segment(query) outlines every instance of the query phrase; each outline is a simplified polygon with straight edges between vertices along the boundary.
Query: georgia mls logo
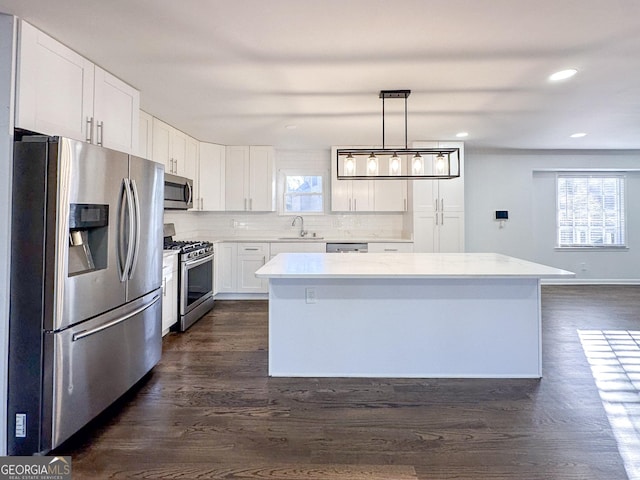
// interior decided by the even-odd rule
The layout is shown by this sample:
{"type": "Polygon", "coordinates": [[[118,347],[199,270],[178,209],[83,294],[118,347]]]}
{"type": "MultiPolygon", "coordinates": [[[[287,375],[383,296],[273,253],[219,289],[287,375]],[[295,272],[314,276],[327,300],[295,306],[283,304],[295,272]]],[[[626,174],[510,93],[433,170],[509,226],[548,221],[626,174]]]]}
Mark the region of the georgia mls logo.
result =
{"type": "Polygon", "coordinates": [[[0,480],[65,480],[71,478],[71,457],[62,457],[60,456],[48,457],[31,456],[33,457],[5,457],[0,459],[0,480]]]}

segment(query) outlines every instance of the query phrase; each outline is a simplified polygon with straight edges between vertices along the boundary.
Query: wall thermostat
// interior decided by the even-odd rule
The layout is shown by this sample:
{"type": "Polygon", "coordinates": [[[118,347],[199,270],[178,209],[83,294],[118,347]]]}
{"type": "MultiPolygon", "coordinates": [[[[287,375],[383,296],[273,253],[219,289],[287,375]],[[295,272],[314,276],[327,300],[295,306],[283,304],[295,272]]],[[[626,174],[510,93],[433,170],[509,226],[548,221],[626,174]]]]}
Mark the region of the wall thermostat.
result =
{"type": "Polygon", "coordinates": [[[496,210],[495,213],[495,219],[498,220],[507,220],[508,218],[508,211],[504,210],[496,210]]]}

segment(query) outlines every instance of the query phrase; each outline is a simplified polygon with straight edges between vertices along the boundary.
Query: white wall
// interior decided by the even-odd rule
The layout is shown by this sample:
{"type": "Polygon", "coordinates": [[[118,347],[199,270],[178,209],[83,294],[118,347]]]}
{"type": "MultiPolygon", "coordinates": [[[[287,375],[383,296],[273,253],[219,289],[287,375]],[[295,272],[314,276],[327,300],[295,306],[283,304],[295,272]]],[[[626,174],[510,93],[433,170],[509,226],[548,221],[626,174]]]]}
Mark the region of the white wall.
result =
{"type": "Polygon", "coordinates": [[[560,251],[555,248],[555,172],[539,172],[545,169],[592,169],[601,168],[640,169],[640,151],[570,151],[510,150],[476,151],[467,149],[465,161],[465,189],[466,247],[468,252],[482,252],[493,251],[573,271],[578,281],[629,282],[640,281],[640,172],[627,173],[626,193],[627,199],[627,232],[628,250],[580,251],[560,251]],[[509,210],[509,219],[502,230],[494,219],[495,210],[509,210]]]}
{"type": "MultiPolygon", "coordinates": [[[[330,208],[330,150],[277,150],[276,155],[276,171],[305,168],[325,173],[325,215],[304,214],[305,229],[325,238],[382,239],[392,239],[409,238],[410,232],[404,231],[403,213],[378,214],[370,213],[331,213],[330,208]]],[[[216,239],[273,238],[296,235],[299,231],[299,222],[294,228],[291,224],[294,214],[281,215],[277,212],[255,213],[233,212],[187,212],[183,211],[173,212],[165,212],[164,221],[175,223],[178,239],[216,239]]],[[[278,186],[277,202],[282,200],[281,186],[278,186]]]]}
{"type": "Polygon", "coordinates": [[[13,17],[0,14],[0,260],[0,294],[0,455],[6,455],[7,375],[8,341],[10,252],[11,196],[14,116],[13,101],[14,77],[14,67],[15,22],[13,17]]]}

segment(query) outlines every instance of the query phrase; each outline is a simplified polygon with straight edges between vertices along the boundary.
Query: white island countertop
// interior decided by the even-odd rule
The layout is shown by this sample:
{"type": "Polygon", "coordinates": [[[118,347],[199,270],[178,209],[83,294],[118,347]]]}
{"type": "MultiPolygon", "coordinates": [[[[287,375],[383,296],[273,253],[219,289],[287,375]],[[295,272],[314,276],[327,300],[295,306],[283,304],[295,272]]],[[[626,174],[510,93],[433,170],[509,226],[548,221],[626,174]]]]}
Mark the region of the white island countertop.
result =
{"type": "Polygon", "coordinates": [[[572,272],[495,253],[370,253],[364,254],[352,253],[348,254],[324,253],[280,253],[256,272],[256,277],[273,279],[280,278],[474,278],[499,277],[538,278],[571,277],[576,275],[572,272]]]}

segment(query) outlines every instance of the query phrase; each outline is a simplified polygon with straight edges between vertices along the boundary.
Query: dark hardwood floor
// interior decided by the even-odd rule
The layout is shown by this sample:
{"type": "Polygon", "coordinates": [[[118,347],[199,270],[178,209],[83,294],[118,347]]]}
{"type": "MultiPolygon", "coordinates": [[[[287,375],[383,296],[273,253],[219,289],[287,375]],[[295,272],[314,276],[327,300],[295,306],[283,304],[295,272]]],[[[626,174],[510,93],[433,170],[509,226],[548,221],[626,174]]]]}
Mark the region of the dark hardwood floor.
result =
{"type": "Polygon", "coordinates": [[[73,456],[73,479],[133,478],[146,479],[271,479],[303,480],[452,479],[626,479],[625,467],[576,330],[581,329],[607,329],[640,330],[640,286],[548,286],[543,288],[543,379],[280,379],[267,377],[267,303],[262,301],[218,301],[213,311],[184,334],[171,334],[165,338],[161,363],[130,393],[54,453],[73,456]]]}

